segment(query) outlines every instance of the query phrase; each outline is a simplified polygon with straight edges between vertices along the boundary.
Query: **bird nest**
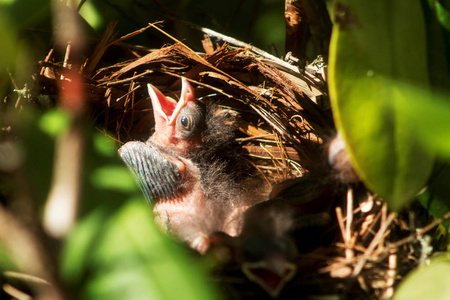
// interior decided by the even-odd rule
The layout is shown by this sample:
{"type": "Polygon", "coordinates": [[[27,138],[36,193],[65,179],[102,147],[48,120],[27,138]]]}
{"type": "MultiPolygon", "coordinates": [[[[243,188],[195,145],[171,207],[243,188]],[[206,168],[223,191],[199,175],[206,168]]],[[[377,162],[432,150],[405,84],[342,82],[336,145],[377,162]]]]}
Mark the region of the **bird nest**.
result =
{"type": "MultiPolygon", "coordinates": [[[[205,52],[197,53],[174,38],[174,43],[155,50],[123,43],[126,39],[152,27],[162,32],[157,26],[150,26],[118,39],[113,38],[114,27],[109,27],[82,68],[89,115],[93,123],[122,143],[132,140],[145,140],[151,135],[154,124],[151,104],[147,92],[147,83],[151,83],[164,93],[176,99],[179,95],[181,77],[186,77],[195,88],[196,97],[239,112],[239,133],[237,140],[245,151],[244,156],[270,184],[289,178],[300,177],[306,174],[321,174],[317,189],[333,189],[334,234],[330,243],[303,254],[297,262],[298,272],[274,297],[301,299],[314,295],[335,295],[335,299],[344,298],[359,299],[389,299],[401,277],[431,254],[429,241],[424,234],[438,224],[434,224],[417,231],[415,227],[428,224],[430,218],[390,213],[382,202],[364,188],[361,183],[346,185],[335,182],[330,174],[324,143],[332,137],[334,130],[328,98],[323,61],[302,69],[252,47],[225,43],[213,43],[208,35],[203,42],[205,52]]],[[[211,255],[224,264],[214,272],[214,278],[230,298],[243,299],[267,297],[266,292],[245,277],[238,264],[219,249],[211,255]]],[[[45,93],[51,94],[55,91],[65,63],[50,52],[46,59],[40,62],[41,71],[37,78],[45,93]]]]}
{"type": "MultiPolygon", "coordinates": [[[[113,133],[114,137],[121,142],[132,140],[142,140],[149,137],[154,123],[151,105],[147,92],[147,83],[151,83],[164,93],[176,98],[180,88],[180,77],[183,76],[196,86],[196,96],[224,107],[228,107],[239,112],[241,117],[239,126],[241,133],[239,140],[258,169],[271,179],[275,173],[280,175],[275,180],[299,175],[303,172],[316,169],[318,162],[324,161],[320,150],[323,137],[333,134],[331,113],[320,108],[316,102],[327,102],[326,85],[322,78],[305,72],[300,72],[297,67],[270,55],[265,58],[245,48],[233,47],[226,43],[214,46],[210,39],[205,39],[205,53],[197,53],[180,42],[157,49],[147,49],[121,43],[124,39],[140,32],[136,32],[118,40],[111,40],[113,30],[107,30],[95,50],[86,61],[83,71],[91,117],[96,125],[113,133]],[[101,58],[108,56],[108,66],[100,68],[101,58]],[[119,58],[116,53],[122,54],[119,58]]],[[[53,62],[52,52],[40,63],[42,68],[39,81],[51,91],[60,75],[62,62],[53,62]]]]}

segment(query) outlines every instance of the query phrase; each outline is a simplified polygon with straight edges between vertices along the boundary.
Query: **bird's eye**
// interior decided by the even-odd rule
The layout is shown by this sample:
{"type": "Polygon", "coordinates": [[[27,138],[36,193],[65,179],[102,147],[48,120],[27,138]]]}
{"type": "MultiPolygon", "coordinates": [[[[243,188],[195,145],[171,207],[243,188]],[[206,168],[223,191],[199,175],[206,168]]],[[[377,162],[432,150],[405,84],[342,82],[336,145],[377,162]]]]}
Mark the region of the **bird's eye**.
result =
{"type": "Polygon", "coordinates": [[[180,123],[185,129],[189,130],[190,124],[191,123],[189,117],[184,115],[182,116],[180,116],[180,123]]]}
{"type": "Polygon", "coordinates": [[[180,112],[177,118],[176,125],[177,130],[179,135],[183,138],[190,138],[199,133],[204,127],[204,114],[202,110],[196,107],[185,106],[180,112]]]}

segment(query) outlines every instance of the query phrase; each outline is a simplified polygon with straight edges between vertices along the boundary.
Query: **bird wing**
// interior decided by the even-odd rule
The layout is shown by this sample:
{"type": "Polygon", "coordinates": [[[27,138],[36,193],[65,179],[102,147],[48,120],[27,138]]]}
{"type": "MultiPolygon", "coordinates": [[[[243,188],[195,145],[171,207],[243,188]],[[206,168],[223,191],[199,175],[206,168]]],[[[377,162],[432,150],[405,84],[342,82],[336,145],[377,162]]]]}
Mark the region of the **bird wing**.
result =
{"type": "Polygon", "coordinates": [[[176,155],[173,153],[167,153],[167,150],[150,142],[139,142],[138,141],[125,143],[119,150],[119,155],[134,174],[145,197],[151,203],[160,200],[166,200],[173,199],[178,197],[182,178],[181,173],[177,166],[166,158],[169,155],[176,155]]]}

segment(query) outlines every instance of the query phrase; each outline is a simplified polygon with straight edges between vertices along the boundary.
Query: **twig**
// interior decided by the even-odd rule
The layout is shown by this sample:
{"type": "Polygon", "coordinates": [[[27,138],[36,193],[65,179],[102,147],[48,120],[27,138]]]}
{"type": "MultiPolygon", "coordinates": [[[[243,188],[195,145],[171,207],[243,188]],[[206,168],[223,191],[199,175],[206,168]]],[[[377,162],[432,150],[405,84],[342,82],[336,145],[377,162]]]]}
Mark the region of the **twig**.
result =
{"type": "Polygon", "coordinates": [[[354,244],[350,241],[352,240],[352,231],[351,226],[352,228],[353,214],[353,191],[350,187],[347,191],[347,213],[346,228],[345,233],[346,235],[345,239],[346,249],[345,254],[346,252],[346,258],[349,259],[353,258],[352,244],[354,244]]]}
{"type": "Polygon", "coordinates": [[[87,0],[81,0],[76,9],[78,12],[79,12],[86,1],[87,0]]]}
{"type": "Polygon", "coordinates": [[[252,136],[251,136],[243,138],[237,138],[236,141],[240,142],[244,142],[248,141],[257,140],[268,137],[272,137],[275,135],[273,134],[264,134],[266,135],[252,136]]]}
{"type": "Polygon", "coordinates": [[[296,161],[291,159],[288,159],[289,165],[293,167],[298,173],[302,175],[304,172],[304,170],[302,170],[302,166],[296,161]]]}
{"type": "Polygon", "coordinates": [[[249,163],[262,175],[264,179],[267,183],[269,187],[272,187],[272,185],[270,181],[265,175],[263,171],[260,170],[264,167],[260,166],[258,166],[255,164],[250,160],[244,157],[242,158],[247,161],[249,163]]]}
{"type": "Polygon", "coordinates": [[[297,68],[282,60],[270,54],[263,50],[249,44],[241,41],[229,36],[220,33],[215,31],[208,28],[202,27],[186,21],[181,21],[185,24],[195,30],[200,31],[208,35],[216,38],[225,42],[239,47],[244,48],[261,56],[267,59],[275,61],[281,64],[294,71],[294,72],[298,72],[297,68]]]}
{"type": "Polygon", "coordinates": [[[202,32],[223,41],[236,46],[247,49],[249,51],[259,55],[259,56],[263,57],[262,61],[275,66],[281,70],[290,74],[297,78],[302,82],[295,81],[310,98],[324,94],[319,87],[316,87],[316,83],[314,80],[315,76],[305,71],[306,76],[300,73],[297,67],[292,65],[285,61],[280,59],[277,57],[270,54],[263,50],[249,44],[207,28],[196,25],[185,21],[181,22],[194,29],[202,32]],[[313,91],[309,94],[308,90],[313,91]]]}
{"type": "MultiPolygon", "coordinates": [[[[123,98],[128,96],[132,93],[136,91],[138,89],[142,87],[139,85],[135,87],[134,87],[129,91],[122,96],[116,99],[115,101],[118,102],[123,99],[123,98]]],[[[130,86],[130,87],[134,85],[134,80],[131,85],[130,86]]]]}
{"type": "Polygon", "coordinates": [[[76,10],[69,8],[58,1],[54,1],[55,11],[55,42],[61,49],[65,47],[64,68],[67,68],[70,57],[73,66],[61,74],[61,79],[68,78],[59,82],[59,97],[60,105],[71,117],[71,123],[67,131],[60,135],[56,142],[55,158],[51,188],[44,208],[43,225],[47,233],[56,238],[63,238],[75,224],[79,198],[81,191],[81,175],[83,163],[84,133],[83,121],[86,100],[82,77],[80,73],[81,61],[81,55],[84,43],[81,32],[81,28],[78,22],[76,10]]]}
{"type": "Polygon", "coordinates": [[[336,211],[337,220],[341,233],[342,239],[343,237],[344,244],[346,244],[346,234],[345,229],[344,220],[341,207],[336,207],[335,211],[336,211]]]}
{"type": "Polygon", "coordinates": [[[110,47],[109,46],[114,44],[118,44],[123,41],[130,38],[142,33],[148,29],[154,25],[152,24],[158,24],[163,22],[156,22],[140,29],[125,35],[116,40],[113,41],[107,44],[106,47],[110,47]]]}
{"type": "MultiPolygon", "coordinates": [[[[15,263],[21,271],[33,274],[26,277],[32,279],[41,283],[33,286],[33,290],[44,299],[64,299],[56,288],[42,283],[55,280],[55,274],[52,273],[53,267],[42,246],[41,241],[20,222],[6,210],[0,206],[0,239],[3,245],[8,252],[15,263]]],[[[21,273],[13,272],[9,272],[5,275],[16,275],[21,273]]],[[[7,287],[7,291],[13,291],[12,287],[7,287]]]]}
{"type": "Polygon", "coordinates": [[[276,158],[263,144],[260,144],[260,146],[269,156],[277,171],[278,172],[280,171],[278,170],[282,167],[282,163],[278,161],[280,160],[276,158]]]}
{"type": "Polygon", "coordinates": [[[29,295],[21,291],[13,286],[9,284],[4,284],[3,287],[3,291],[14,298],[14,299],[21,300],[32,300],[33,298],[29,295]]]}
{"type": "Polygon", "coordinates": [[[389,249],[390,253],[389,257],[388,266],[389,268],[386,275],[386,288],[384,292],[383,291],[382,299],[391,299],[393,295],[394,291],[394,284],[396,280],[397,272],[397,256],[396,249],[389,249]]]}
{"type": "Polygon", "coordinates": [[[146,75],[150,74],[154,72],[153,70],[147,70],[143,72],[128,78],[122,80],[110,81],[103,83],[99,84],[99,86],[103,86],[101,85],[107,86],[120,85],[124,83],[130,82],[134,80],[142,77],[146,75]]]}
{"type": "MultiPolygon", "coordinates": [[[[54,50],[52,47],[44,60],[44,62],[49,62],[52,55],[53,55],[54,50]]],[[[40,75],[45,75],[45,70],[46,72],[47,67],[43,66],[41,68],[40,75]]]]}
{"type": "Polygon", "coordinates": [[[2,273],[5,277],[18,279],[21,280],[33,283],[41,284],[45,285],[50,286],[50,282],[40,277],[25,273],[13,271],[6,271],[2,273]]]}
{"type": "Polygon", "coordinates": [[[286,35],[285,42],[285,50],[287,53],[291,53],[297,58],[301,58],[305,57],[305,51],[306,47],[307,37],[308,22],[306,13],[304,8],[303,1],[297,0],[286,0],[285,3],[286,35]]]}
{"type": "Polygon", "coordinates": [[[371,242],[369,246],[365,252],[359,260],[353,271],[352,276],[352,277],[356,277],[358,276],[367,260],[383,238],[386,231],[394,219],[395,217],[395,213],[390,213],[385,222],[382,223],[377,233],[371,242]]]}
{"type": "Polygon", "coordinates": [[[440,224],[445,220],[450,218],[450,212],[447,212],[444,216],[435,220],[431,223],[420,229],[416,230],[415,234],[409,236],[389,245],[390,248],[397,248],[402,245],[406,244],[413,241],[424,234],[431,230],[440,224]]]}
{"type": "MultiPolygon", "coordinates": [[[[65,53],[65,55],[63,63],[63,68],[67,69],[68,65],[68,61],[70,56],[71,48],[71,42],[68,42],[65,53]]],[[[61,74],[60,79],[62,80],[66,79],[65,78],[64,74],[61,74]]]]}
{"type": "Polygon", "coordinates": [[[95,68],[98,64],[103,55],[110,45],[110,41],[114,35],[114,30],[118,22],[110,22],[106,28],[100,40],[97,44],[93,52],[87,60],[82,68],[82,73],[86,76],[90,76],[93,72],[95,68]]]}
{"type": "Polygon", "coordinates": [[[80,125],[75,122],[68,131],[57,139],[55,153],[55,158],[51,188],[49,194],[44,210],[44,216],[43,223],[44,227],[49,234],[56,238],[61,238],[65,236],[73,226],[76,220],[78,204],[78,199],[80,195],[81,175],[81,170],[83,163],[84,134],[80,125]]]}
{"type": "MultiPolygon", "coordinates": [[[[20,102],[22,98],[22,93],[19,92],[20,90],[16,83],[14,78],[8,68],[7,71],[10,78],[11,82],[12,83],[14,87],[14,91],[16,91],[18,95],[18,97],[14,107],[17,109],[19,106],[20,102]]],[[[25,89],[25,94],[26,92],[26,86],[25,89]]]]}

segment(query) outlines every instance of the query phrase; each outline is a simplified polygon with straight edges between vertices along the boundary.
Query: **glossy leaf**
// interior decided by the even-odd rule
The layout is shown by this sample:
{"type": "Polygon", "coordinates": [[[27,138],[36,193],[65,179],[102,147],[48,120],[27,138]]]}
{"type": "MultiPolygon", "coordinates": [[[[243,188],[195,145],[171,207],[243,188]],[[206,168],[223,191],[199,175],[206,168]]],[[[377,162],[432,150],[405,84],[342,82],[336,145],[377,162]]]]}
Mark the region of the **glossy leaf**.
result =
{"type": "MultiPolygon", "coordinates": [[[[430,152],[435,154],[439,161],[436,165],[428,183],[426,191],[418,197],[419,199],[432,215],[437,218],[441,217],[450,210],[450,188],[448,183],[450,182],[450,169],[449,165],[450,157],[450,124],[449,120],[450,112],[450,96],[438,93],[431,93],[422,89],[410,87],[407,91],[408,96],[397,103],[402,114],[409,120],[408,124],[408,131],[412,132],[422,148],[426,149],[430,152]]],[[[447,229],[450,225],[450,220],[444,220],[443,224],[447,229]]]]}
{"type": "Polygon", "coordinates": [[[392,300],[417,300],[428,299],[439,300],[450,299],[450,285],[448,284],[450,281],[450,253],[445,254],[432,259],[430,265],[424,265],[411,272],[400,285],[392,300]]]}
{"type": "Polygon", "coordinates": [[[421,147],[408,125],[409,119],[401,110],[399,104],[406,100],[411,84],[427,87],[428,78],[426,56],[425,30],[420,1],[385,0],[381,1],[342,0],[337,2],[335,10],[336,15],[330,48],[329,87],[335,121],[346,142],[354,167],[367,186],[386,200],[391,208],[395,210],[399,209],[412,198],[424,185],[430,173],[432,164],[432,156],[421,147]]]}
{"type": "Polygon", "coordinates": [[[450,95],[431,93],[425,90],[413,87],[410,87],[406,92],[407,97],[398,101],[398,105],[401,112],[409,121],[408,125],[414,132],[417,139],[421,141],[422,145],[443,158],[450,158],[450,124],[449,120],[450,112],[450,95]]]}

